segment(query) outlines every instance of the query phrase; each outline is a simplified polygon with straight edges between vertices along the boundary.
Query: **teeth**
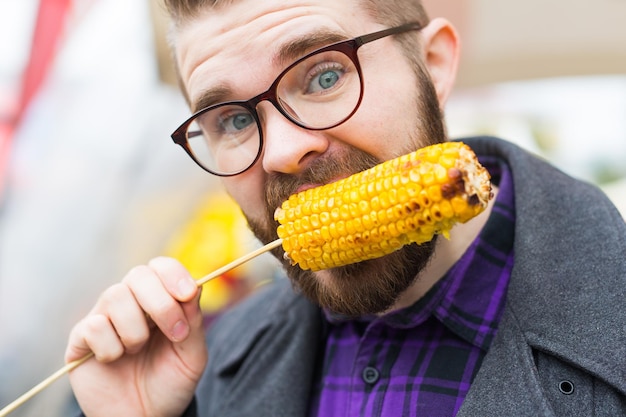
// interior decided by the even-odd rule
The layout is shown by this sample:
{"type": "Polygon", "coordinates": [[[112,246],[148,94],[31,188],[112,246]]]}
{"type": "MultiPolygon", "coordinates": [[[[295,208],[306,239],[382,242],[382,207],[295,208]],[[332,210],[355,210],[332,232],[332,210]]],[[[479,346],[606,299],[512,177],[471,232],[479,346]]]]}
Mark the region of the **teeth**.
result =
{"type": "Polygon", "coordinates": [[[297,264],[294,262],[293,261],[287,252],[284,252],[283,257],[283,259],[289,262],[292,266],[297,264]]]}

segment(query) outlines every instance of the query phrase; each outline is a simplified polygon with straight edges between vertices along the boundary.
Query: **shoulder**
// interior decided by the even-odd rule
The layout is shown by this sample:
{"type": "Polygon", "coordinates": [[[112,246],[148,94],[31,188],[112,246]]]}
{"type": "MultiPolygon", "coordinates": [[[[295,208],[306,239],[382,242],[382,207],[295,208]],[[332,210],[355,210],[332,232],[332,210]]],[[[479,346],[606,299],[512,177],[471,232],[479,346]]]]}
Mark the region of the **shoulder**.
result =
{"type": "MultiPolygon", "coordinates": [[[[213,355],[218,354],[223,346],[244,346],[253,342],[252,340],[255,336],[279,327],[290,326],[296,326],[298,322],[306,321],[318,316],[320,310],[293,289],[290,281],[286,278],[280,278],[262,286],[238,304],[221,314],[210,326],[207,333],[207,340],[213,355]]],[[[229,355],[234,352],[230,351],[225,353],[229,355]]]]}
{"type": "MultiPolygon", "coordinates": [[[[610,199],[595,185],[575,178],[565,173],[540,156],[532,153],[513,143],[495,137],[484,136],[460,139],[473,149],[479,157],[487,157],[496,158],[506,164],[510,170],[513,180],[516,199],[515,204],[519,219],[523,222],[529,219],[533,228],[541,223],[547,225],[549,221],[561,219],[564,232],[576,225],[576,219],[584,220],[588,224],[611,227],[624,223],[623,219],[610,199]],[[536,216],[533,220],[531,214],[539,212],[546,213],[544,218],[536,216]]],[[[599,236],[590,230],[584,237],[592,239],[599,236]]]]}

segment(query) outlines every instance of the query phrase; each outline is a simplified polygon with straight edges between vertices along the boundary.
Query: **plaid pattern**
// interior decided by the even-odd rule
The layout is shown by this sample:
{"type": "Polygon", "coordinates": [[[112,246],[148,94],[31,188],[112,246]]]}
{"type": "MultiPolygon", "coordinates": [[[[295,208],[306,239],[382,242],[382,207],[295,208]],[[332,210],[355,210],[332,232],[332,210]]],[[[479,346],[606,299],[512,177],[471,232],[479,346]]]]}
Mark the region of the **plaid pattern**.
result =
{"type": "Polygon", "coordinates": [[[310,415],[324,417],[345,416],[454,416],[458,411],[493,339],[503,310],[506,292],[513,264],[514,204],[512,180],[507,167],[495,160],[481,159],[500,188],[493,212],[480,235],[457,263],[425,296],[412,306],[385,316],[366,318],[356,321],[347,321],[327,315],[328,334],[325,353],[316,389],[312,397],[310,415]]]}

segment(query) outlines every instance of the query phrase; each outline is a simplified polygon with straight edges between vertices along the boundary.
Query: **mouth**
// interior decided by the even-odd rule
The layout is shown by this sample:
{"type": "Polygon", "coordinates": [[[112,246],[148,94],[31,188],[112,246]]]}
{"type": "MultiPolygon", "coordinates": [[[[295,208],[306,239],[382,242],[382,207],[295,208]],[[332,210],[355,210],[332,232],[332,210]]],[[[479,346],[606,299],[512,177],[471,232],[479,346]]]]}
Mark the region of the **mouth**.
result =
{"type": "Polygon", "coordinates": [[[314,183],[304,184],[298,187],[295,192],[294,194],[324,185],[333,183],[349,176],[351,175],[345,174],[347,175],[343,175],[335,177],[324,183],[314,183]]]}

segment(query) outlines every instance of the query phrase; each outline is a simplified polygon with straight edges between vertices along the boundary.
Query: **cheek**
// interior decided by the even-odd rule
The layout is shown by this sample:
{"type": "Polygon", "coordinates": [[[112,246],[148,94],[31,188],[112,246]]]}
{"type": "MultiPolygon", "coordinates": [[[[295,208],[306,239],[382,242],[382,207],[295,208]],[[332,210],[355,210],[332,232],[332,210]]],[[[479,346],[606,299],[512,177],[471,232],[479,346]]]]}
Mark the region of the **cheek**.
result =
{"type": "Polygon", "coordinates": [[[418,129],[417,88],[417,80],[414,72],[406,62],[405,58],[401,57],[394,60],[403,64],[391,68],[385,64],[386,60],[370,60],[364,70],[364,90],[362,102],[357,112],[349,122],[351,137],[351,144],[381,159],[388,159],[405,152],[408,145],[418,129]]]}
{"type": "Polygon", "coordinates": [[[351,121],[350,127],[352,139],[352,145],[364,150],[380,159],[385,160],[403,153],[414,134],[417,127],[417,109],[414,95],[415,87],[411,80],[400,80],[396,83],[373,85],[366,84],[366,90],[361,106],[351,121]]]}
{"type": "Polygon", "coordinates": [[[254,172],[256,171],[254,168],[249,171],[234,177],[225,178],[222,180],[225,188],[228,193],[236,202],[247,217],[257,220],[264,220],[265,207],[264,198],[264,183],[262,175],[254,172]]]}

